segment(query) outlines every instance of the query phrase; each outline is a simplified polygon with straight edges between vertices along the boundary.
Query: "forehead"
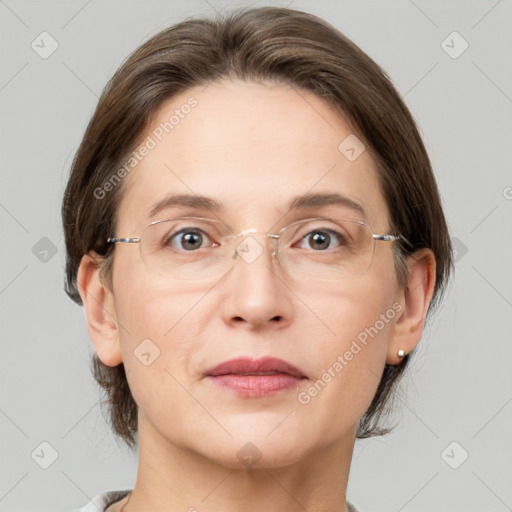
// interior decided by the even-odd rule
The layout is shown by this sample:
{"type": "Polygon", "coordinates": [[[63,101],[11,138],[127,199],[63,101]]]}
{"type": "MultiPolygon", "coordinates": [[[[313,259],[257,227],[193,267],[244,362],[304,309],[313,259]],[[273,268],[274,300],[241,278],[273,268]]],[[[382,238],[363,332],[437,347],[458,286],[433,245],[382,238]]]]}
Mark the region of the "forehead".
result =
{"type": "Polygon", "coordinates": [[[174,205],[158,210],[155,206],[164,204],[168,196],[186,196],[212,200],[220,214],[225,218],[270,224],[301,196],[334,194],[344,197],[347,209],[350,202],[362,206],[364,213],[352,207],[352,216],[366,221],[375,227],[387,224],[387,207],[381,194],[373,161],[347,122],[324,101],[310,92],[279,84],[222,81],[202,88],[192,88],[164,103],[156,113],[137,150],[137,162],[127,176],[126,188],[117,213],[119,230],[133,230],[142,228],[158,216],[209,211],[193,199],[189,205],[174,205]]]}

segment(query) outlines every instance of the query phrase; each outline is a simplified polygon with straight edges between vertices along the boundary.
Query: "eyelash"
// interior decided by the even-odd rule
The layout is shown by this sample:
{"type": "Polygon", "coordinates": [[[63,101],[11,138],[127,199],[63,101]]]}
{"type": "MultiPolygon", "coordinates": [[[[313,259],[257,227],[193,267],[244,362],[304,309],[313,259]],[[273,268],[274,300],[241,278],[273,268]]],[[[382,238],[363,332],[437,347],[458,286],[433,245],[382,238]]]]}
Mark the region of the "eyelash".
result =
{"type": "MultiPolygon", "coordinates": [[[[298,242],[301,242],[312,236],[313,234],[322,233],[326,234],[334,239],[337,239],[339,245],[342,245],[345,240],[346,242],[346,237],[342,234],[332,229],[326,228],[315,228],[299,238],[298,242]]],[[[163,245],[169,245],[169,242],[172,242],[176,237],[181,236],[188,234],[200,234],[206,236],[209,240],[213,239],[205,231],[199,228],[190,227],[192,228],[184,228],[177,232],[172,234],[165,238],[163,245]]],[[[199,247],[199,249],[207,247],[217,247],[220,245],[218,242],[214,242],[208,245],[199,247]]],[[[171,243],[172,247],[174,245],[171,243]]],[[[295,245],[296,243],[292,244],[295,245]]]]}

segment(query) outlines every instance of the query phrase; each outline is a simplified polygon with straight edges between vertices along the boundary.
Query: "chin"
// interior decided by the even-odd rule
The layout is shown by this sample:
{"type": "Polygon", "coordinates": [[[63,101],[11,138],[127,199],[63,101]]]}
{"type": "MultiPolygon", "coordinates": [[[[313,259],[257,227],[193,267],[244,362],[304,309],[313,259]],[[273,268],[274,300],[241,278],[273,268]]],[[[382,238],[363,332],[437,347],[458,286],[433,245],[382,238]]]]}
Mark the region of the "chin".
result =
{"type": "Polygon", "coordinates": [[[290,435],[290,431],[284,431],[280,434],[274,432],[268,437],[263,433],[245,436],[239,433],[232,439],[225,440],[221,443],[209,442],[207,447],[205,446],[202,455],[220,465],[233,469],[269,469],[289,466],[298,462],[308,454],[308,443],[304,437],[300,438],[290,435]]]}

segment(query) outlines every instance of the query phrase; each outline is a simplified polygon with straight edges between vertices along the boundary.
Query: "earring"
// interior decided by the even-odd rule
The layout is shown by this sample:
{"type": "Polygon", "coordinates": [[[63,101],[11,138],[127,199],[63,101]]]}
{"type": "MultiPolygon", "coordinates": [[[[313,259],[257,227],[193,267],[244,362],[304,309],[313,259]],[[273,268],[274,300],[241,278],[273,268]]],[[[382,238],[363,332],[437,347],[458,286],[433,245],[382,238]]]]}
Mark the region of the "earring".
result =
{"type": "Polygon", "coordinates": [[[403,358],[406,354],[404,350],[400,349],[399,349],[397,353],[397,354],[399,358],[403,358]]]}

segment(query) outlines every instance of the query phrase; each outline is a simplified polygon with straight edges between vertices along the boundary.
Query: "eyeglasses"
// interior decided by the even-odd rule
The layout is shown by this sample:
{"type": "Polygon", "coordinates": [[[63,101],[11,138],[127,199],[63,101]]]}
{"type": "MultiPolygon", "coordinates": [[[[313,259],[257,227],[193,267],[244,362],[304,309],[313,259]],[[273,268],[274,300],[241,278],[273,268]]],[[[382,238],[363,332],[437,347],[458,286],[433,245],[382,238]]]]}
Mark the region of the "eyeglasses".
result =
{"type": "Polygon", "coordinates": [[[283,269],[292,275],[313,277],[321,279],[334,280],[362,275],[370,269],[373,260],[376,241],[390,242],[404,239],[401,235],[375,234],[369,225],[359,221],[338,217],[304,219],[293,222],[279,230],[278,234],[264,233],[251,229],[232,235],[225,224],[219,220],[197,217],[177,217],[153,222],[146,227],[139,238],[108,238],[107,243],[139,243],[142,259],[150,271],[172,279],[185,280],[211,279],[220,277],[234,266],[239,258],[249,265],[260,257],[268,238],[273,246],[272,257],[276,257],[283,269]],[[263,244],[257,241],[256,235],[264,236],[263,244]]]}

